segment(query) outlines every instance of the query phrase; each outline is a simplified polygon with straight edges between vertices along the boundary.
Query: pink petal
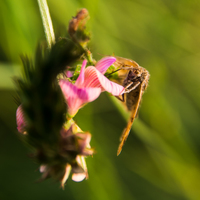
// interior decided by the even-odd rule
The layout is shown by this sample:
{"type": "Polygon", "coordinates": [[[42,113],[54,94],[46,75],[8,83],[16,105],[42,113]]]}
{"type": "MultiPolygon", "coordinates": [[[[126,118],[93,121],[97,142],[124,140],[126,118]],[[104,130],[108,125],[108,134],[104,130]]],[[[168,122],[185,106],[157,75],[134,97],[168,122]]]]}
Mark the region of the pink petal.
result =
{"type": "Polygon", "coordinates": [[[78,143],[80,140],[80,142],[83,146],[83,148],[87,147],[89,144],[91,140],[91,134],[87,132],[88,133],[76,133],[76,137],[77,136],[79,140],[78,143]]]}
{"type": "Polygon", "coordinates": [[[73,75],[74,74],[70,71],[68,71],[64,74],[66,74],[67,78],[71,78],[73,75]]]}
{"type": "Polygon", "coordinates": [[[24,117],[24,113],[23,112],[21,104],[17,109],[16,114],[16,116],[17,128],[20,133],[23,133],[24,131],[24,127],[25,129],[26,123],[24,117]]]}
{"type": "Polygon", "coordinates": [[[90,143],[89,145],[91,138],[91,134],[89,133],[77,133],[76,135],[78,138],[78,145],[80,152],[79,154],[86,156],[92,155],[94,154],[94,150],[90,148],[90,143]]]}
{"type": "Polygon", "coordinates": [[[86,175],[86,180],[88,177],[88,172],[86,163],[85,158],[84,156],[77,156],[76,161],[77,159],[77,161],[81,166],[84,170],[86,175]]]}
{"type": "Polygon", "coordinates": [[[72,116],[74,116],[76,113],[85,103],[93,101],[100,95],[101,91],[101,89],[99,88],[77,88],[77,87],[66,80],[60,80],[59,83],[62,91],[66,100],[68,107],[68,113],[72,116]]]}
{"type": "Polygon", "coordinates": [[[47,166],[45,165],[41,165],[39,169],[40,173],[43,173],[47,170],[47,166]]]}
{"type": "Polygon", "coordinates": [[[59,82],[61,89],[63,93],[68,106],[68,111],[70,115],[75,115],[82,103],[80,99],[78,98],[77,94],[77,90],[78,88],[69,82],[64,80],[60,80],[59,82]]]}
{"type": "Polygon", "coordinates": [[[84,73],[87,62],[87,60],[84,60],[82,64],[81,70],[79,76],[76,81],[75,85],[78,87],[81,87],[84,82],[84,73]]]}
{"type": "Polygon", "coordinates": [[[84,87],[101,87],[102,89],[102,91],[106,91],[110,93],[115,96],[117,96],[121,95],[124,91],[124,87],[118,84],[111,81],[98,71],[95,67],[90,66],[86,68],[85,73],[85,78],[84,87]]]}
{"type": "Polygon", "coordinates": [[[86,174],[84,173],[73,173],[72,176],[72,180],[76,182],[78,182],[82,181],[86,178],[86,174]]]}
{"type": "Polygon", "coordinates": [[[84,156],[77,156],[76,161],[77,159],[78,164],[79,163],[86,173],[86,178],[88,178],[88,172],[86,163],[85,158],[84,156]]]}
{"type": "Polygon", "coordinates": [[[68,164],[67,163],[64,176],[61,181],[61,185],[64,189],[64,185],[68,178],[71,170],[71,166],[72,165],[68,164]]]}
{"type": "Polygon", "coordinates": [[[97,70],[103,74],[107,71],[107,70],[116,60],[116,58],[114,57],[106,57],[98,61],[96,65],[95,66],[97,70]]]}
{"type": "Polygon", "coordinates": [[[77,156],[76,159],[77,163],[83,168],[85,172],[83,173],[73,173],[72,178],[73,181],[79,182],[85,179],[86,178],[88,178],[87,166],[85,160],[84,156],[77,156]]]}
{"type": "Polygon", "coordinates": [[[66,129],[63,127],[60,132],[62,138],[65,139],[71,136],[72,134],[73,136],[72,124],[69,129],[66,129]]]}
{"type": "Polygon", "coordinates": [[[94,154],[94,150],[90,148],[87,148],[83,149],[83,151],[81,153],[82,156],[92,156],[94,154]]]}

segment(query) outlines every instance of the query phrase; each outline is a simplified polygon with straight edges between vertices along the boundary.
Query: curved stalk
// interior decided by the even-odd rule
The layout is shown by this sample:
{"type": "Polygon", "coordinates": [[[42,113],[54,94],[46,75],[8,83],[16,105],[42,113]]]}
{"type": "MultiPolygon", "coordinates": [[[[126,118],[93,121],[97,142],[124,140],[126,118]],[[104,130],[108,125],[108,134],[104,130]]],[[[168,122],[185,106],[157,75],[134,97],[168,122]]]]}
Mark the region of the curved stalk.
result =
{"type": "Polygon", "coordinates": [[[55,42],[55,37],[54,33],[53,26],[50,15],[49,10],[47,3],[47,1],[45,0],[38,0],[38,3],[42,19],[45,33],[49,49],[50,47],[51,49],[52,44],[56,43],[55,42]]]}

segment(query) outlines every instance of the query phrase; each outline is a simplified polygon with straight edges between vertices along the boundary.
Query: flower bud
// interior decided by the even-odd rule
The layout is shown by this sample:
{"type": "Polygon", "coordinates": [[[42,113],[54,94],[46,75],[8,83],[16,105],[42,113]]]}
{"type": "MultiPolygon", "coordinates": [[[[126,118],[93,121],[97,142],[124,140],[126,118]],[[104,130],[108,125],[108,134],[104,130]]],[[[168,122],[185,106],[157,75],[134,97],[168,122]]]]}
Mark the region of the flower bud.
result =
{"type": "Polygon", "coordinates": [[[72,18],[69,23],[68,30],[69,34],[74,41],[77,42],[84,47],[86,45],[90,38],[89,34],[87,33],[85,29],[85,25],[87,21],[89,18],[89,14],[87,10],[87,9],[84,8],[80,10],[75,17],[72,18]]]}

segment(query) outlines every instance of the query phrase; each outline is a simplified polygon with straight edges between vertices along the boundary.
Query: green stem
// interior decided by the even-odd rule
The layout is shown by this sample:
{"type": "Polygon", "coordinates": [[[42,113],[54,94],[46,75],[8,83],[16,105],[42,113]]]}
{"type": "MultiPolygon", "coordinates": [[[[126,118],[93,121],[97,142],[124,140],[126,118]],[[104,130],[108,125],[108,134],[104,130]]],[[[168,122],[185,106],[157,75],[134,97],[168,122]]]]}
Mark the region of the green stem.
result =
{"type": "Polygon", "coordinates": [[[92,57],[92,53],[90,52],[86,49],[83,50],[85,50],[85,54],[88,61],[88,64],[95,65],[94,61],[92,57]]]}
{"type": "Polygon", "coordinates": [[[42,19],[44,28],[47,41],[49,49],[50,47],[51,49],[52,44],[56,43],[55,42],[55,37],[52,23],[47,2],[46,0],[38,0],[38,3],[42,19]]]}

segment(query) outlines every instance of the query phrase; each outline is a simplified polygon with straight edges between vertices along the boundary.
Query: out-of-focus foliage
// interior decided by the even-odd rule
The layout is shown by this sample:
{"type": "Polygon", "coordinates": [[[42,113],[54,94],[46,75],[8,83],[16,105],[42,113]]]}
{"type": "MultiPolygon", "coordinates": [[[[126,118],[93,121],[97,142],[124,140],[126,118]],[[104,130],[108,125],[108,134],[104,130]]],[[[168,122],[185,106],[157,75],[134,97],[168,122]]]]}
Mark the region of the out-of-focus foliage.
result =
{"type": "Polygon", "coordinates": [[[125,118],[128,118],[113,97],[103,94],[99,99],[80,110],[75,119],[83,130],[88,130],[93,134],[92,143],[98,153],[92,158],[87,159],[89,175],[89,179],[80,183],[75,183],[69,180],[64,191],[51,180],[35,184],[40,175],[35,164],[28,158],[28,152],[17,136],[15,113],[17,106],[12,98],[16,94],[14,85],[11,80],[12,76],[19,75],[21,66],[20,55],[25,53],[32,57],[39,40],[44,40],[45,38],[37,2],[33,0],[26,1],[0,0],[0,112],[0,199],[4,200],[17,199],[69,199],[108,200],[112,199],[165,200],[183,200],[190,199],[195,200],[200,199],[200,192],[199,188],[200,172],[200,90],[200,5],[200,1],[180,0],[175,1],[163,0],[125,0],[121,1],[107,0],[72,0],[48,0],[49,7],[56,35],[62,35],[69,21],[79,8],[87,8],[90,14],[89,27],[92,33],[92,40],[90,48],[96,59],[113,54],[135,60],[149,71],[151,75],[149,86],[143,97],[139,117],[133,124],[133,128],[120,156],[116,157],[116,152],[120,135],[126,124],[125,118]]]}

